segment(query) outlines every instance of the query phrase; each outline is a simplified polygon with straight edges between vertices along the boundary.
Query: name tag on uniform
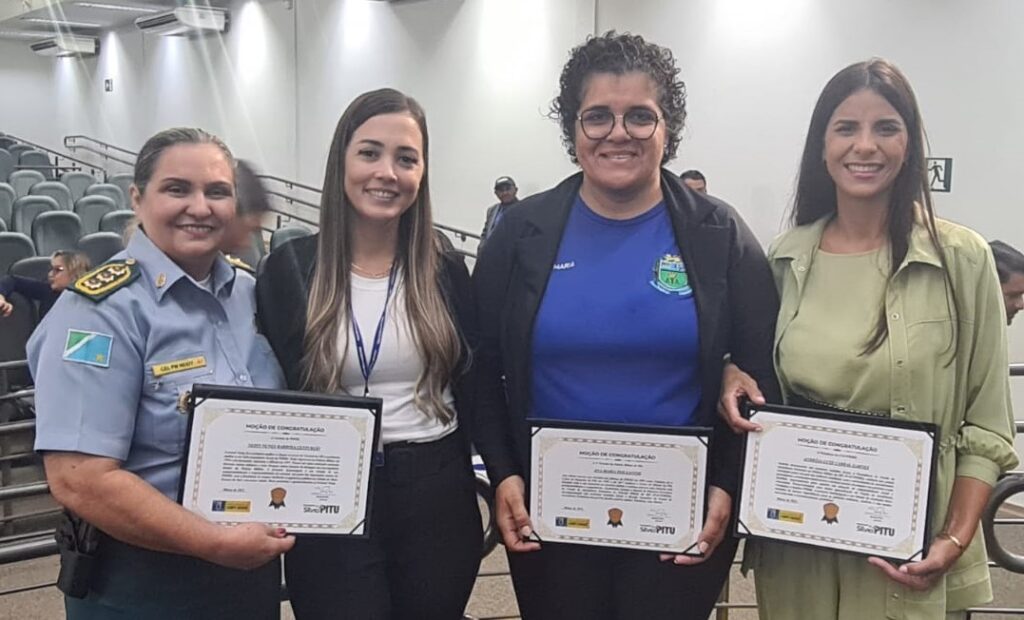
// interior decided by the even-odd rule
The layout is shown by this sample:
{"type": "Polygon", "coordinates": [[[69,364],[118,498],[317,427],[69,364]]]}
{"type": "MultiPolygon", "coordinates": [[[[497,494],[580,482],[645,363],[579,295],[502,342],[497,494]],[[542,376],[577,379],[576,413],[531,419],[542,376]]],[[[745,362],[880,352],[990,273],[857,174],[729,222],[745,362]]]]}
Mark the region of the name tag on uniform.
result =
{"type": "Polygon", "coordinates": [[[206,367],[207,364],[205,356],[197,356],[193,357],[159,364],[154,364],[152,367],[153,376],[157,378],[176,373],[206,367]]]}

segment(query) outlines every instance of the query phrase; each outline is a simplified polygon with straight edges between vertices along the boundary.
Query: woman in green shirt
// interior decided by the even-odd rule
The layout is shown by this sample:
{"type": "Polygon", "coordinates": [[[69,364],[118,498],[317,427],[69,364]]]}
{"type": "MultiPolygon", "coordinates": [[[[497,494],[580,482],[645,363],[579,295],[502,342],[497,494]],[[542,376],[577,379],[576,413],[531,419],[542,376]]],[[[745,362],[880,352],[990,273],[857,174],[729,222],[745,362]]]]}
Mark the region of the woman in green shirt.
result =
{"type": "MultiPolygon", "coordinates": [[[[930,549],[924,559],[897,567],[884,560],[767,541],[749,545],[745,566],[754,570],[761,620],[955,619],[964,617],[963,609],[992,599],[979,519],[997,477],[1018,463],[1013,447],[1014,425],[1009,400],[1004,310],[993,260],[985,240],[967,228],[935,218],[928,189],[923,129],[916,99],[904,75],[888,61],[875,59],[845,67],[828,82],[813,112],[802,159],[792,217],[793,228],[775,240],[768,254],[781,300],[775,340],[775,363],[786,402],[937,424],[940,428],[930,549]]],[[[754,381],[734,366],[727,365],[719,411],[737,433],[760,430],[738,413],[738,400],[745,396],[764,403],[754,381]]]]}

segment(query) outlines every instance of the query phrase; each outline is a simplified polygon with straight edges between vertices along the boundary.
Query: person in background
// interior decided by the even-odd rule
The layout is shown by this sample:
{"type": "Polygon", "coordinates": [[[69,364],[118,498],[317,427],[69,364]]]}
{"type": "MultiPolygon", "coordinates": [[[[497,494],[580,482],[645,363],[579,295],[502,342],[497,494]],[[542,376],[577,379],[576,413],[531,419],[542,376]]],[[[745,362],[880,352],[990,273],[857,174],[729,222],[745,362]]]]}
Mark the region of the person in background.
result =
{"type": "Polygon", "coordinates": [[[695,169],[689,169],[680,174],[680,178],[686,186],[695,191],[706,194],[707,192],[707,183],[704,174],[695,169]]]}
{"type": "Polygon", "coordinates": [[[52,255],[46,283],[34,279],[11,275],[0,278],[0,317],[9,317],[15,307],[8,297],[13,293],[17,293],[39,304],[40,317],[44,316],[54,304],[61,292],[67,288],[82,275],[91,268],[90,260],[84,253],[64,250],[59,250],[52,255]]]}
{"type": "Polygon", "coordinates": [[[235,169],[237,198],[237,215],[226,227],[222,249],[231,265],[255,273],[256,264],[265,253],[260,245],[265,243],[262,234],[262,222],[264,217],[271,209],[269,198],[254,166],[245,160],[237,160],[235,169]]]}
{"type": "Polygon", "coordinates": [[[762,248],[737,213],[723,201],[686,189],[678,176],[662,167],[675,156],[685,118],[685,87],[671,51],[637,36],[608,32],[573,49],[560,77],[561,91],[551,106],[569,156],[582,170],[550,190],[527,198],[507,213],[482,252],[474,273],[482,336],[476,357],[480,415],[498,414],[507,421],[516,461],[489,464],[490,479],[496,487],[495,518],[508,551],[515,592],[524,618],[652,619],[707,618],[723,586],[738,543],[727,531],[737,484],[740,442],[714,414],[725,353],[744,360],[767,387],[775,383],[770,352],[777,298],[762,248]],[[709,459],[707,516],[697,544],[704,557],[666,556],[643,550],[523,541],[533,531],[526,505],[530,451],[530,418],[676,427],[716,426],[709,459]]]}
{"type": "MultiPolygon", "coordinates": [[[[787,404],[938,425],[940,442],[933,481],[930,544],[924,558],[896,566],[883,559],[770,541],[755,541],[746,547],[745,567],[753,570],[761,620],[839,620],[862,618],[901,620],[951,620],[965,618],[964,609],[990,601],[992,594],[980,518],[998,476],[1017,465],[1009,390],[1005,316],[993,257],[986,242],[972,230],[934,217],[926,174],[924,129],[918,104],[907,78],[890,62],[876,58],[844,67],[825,86],[812,113],[799,172],[790,230],[774,241],[768,254],[782,302],[775,337],[775,361],[787,404]]],[[[760,382],[739,371],[743,363],[726,365],[720,412],[737,433],[759,430],[739,414],[739,399],[747,395],[757,404],[773,398],[758,391],[760,382]]]]}
{"type": "Polygon", "coordinates": [[[1011,324],[1013,319],[1017,313],[1024,309],[1024,256],[1021,252],[1004,242],[996,240],[989,243],[993,254],[1000,283],[1006,312],[1007,325],[1011,324]]]}
{"type": "Polygon", "coordinates": [[[280,555],[292,547],[294,538],[258,522],[228,526],[213,523],[177,504],[189,421],[178,404],[194,382],[281,389],[284,377],[265,339],[255,332],[254,278],[229,266],[220,252],[226,228],[235,215],[234,159],[220,139],[198,129],[180,128],[162,131],[149,139],[138,154],[130,195],[139,225],[125,249],[102,266],[78,279],[56,303],[27,343],[28,359],[36,390],[36,450],[41,452],[52,497],[68,511],[61,532],[78,540],[62,543],[62,571],[86,570],[87,561],[70,562],[80,550],[94,549],[91,574],[77,573],[84,587],[64,589],[68,620],[143,618],[150,620],[206,619],[232,617],[271,620],[280,617],[280,555]]]}
{"type": "Polygon", "coordinates": [[[486,240],[492,233],[495,227],[509,209],[518,202],[517,193],[518,189],[513,179],[508,176],[503,176],[496,179],[494,186],[494,192],[499,202],[489,207],[486,213],[485,222],[481,235],[479,247],[482,247],[486,240]]]}

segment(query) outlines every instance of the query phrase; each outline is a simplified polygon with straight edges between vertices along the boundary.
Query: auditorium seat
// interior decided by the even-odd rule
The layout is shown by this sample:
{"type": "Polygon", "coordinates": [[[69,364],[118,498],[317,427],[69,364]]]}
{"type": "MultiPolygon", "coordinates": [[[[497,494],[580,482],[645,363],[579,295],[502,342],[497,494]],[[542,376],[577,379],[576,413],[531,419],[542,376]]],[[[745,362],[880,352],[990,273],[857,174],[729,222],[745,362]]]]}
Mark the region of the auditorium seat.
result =
{"type": "Polygon", "coordinates": [[[61,210],[41,213],[34,219],[32,226],[32,239],[38,255],[47,256],[58,250],[70,250],[76,248],[82,229],[81,221],[75,213],[61,210]]]}
{"type": "Polygon", "coordinates": [[[111,212],[118,210],[116,203],[110,198],[106,196],[96,195],[91,196],[84,196],[75,203],[74,212],[78,214],[82,221],[82,226],[83,234],[88,234],[100,231],[100,222],[103,216],[111,212]]]}
{"type": "Polygon", "coordinates": [[[0,136],[0,148],[7,150],[12,146],[17,143],[15,139],[5,136],[0,136]]]}
{"type": "Polygon", "coordinates": [[[104,263],[109,260],[111,256],[122,250],[124,246],[122,238],[120,234],[109,232],[95,232],[81,237],[78,241],[78,249],[89,257],[92,265],[97,266],[104,263]]]}
{"type": "Polygon", "coordinates": [[[44,181],[33,186],[30,190],[29,195],[42,195],[52,197],[58,204],[60,209],[68,211],[72,210],[74,204],[70,190],[62,183],[58,181],[44,181]]]}
{"type": "Polygon", "coordinates": [[[47,196],[25,196],[16,200],[13,207],[12,224],[11,229],[16,232],[21,232],[28,235],[31,235],[33,221],[39,214],[49,211],[58,211],[59,208],[55,200],[47,196]]]}
{"type": "Polygon", "coordinates": [[[128,208],[130,206],[126,203],[130,198],[130,187],[134,181],[134,175],[131,173],[120,173],[114,175],[108,176],[107,183],[114,185],[120,188],[125,199],[124,208],[128,208]]]}
{"type": "Polygon", "coordinates": [[[0,276],[7,274],[8,270],[12,264],[24,258],[31,257],[35,255],[34,245],[29,237],[21,233],[13,232],[4,232],[0,234],[0,276]]]}
{"type": "Polygon", "coordinates": [[[16,170],[9,175],[8,179],[8,183],[13,187],[18,198],[28,195],[31,188],[36,184],[46,180],[43,174],[34,170],[16,170]]]}
{"type": "Polygon", "coordinates": [[[122,235],[129,222],[133,221],[134,215],[134,211],[122,209],[105,214],[101,219],[99,227],[99,232],[111,232],[122,235]]]}
{"type": "Polygon", "coordinates": [[[9,176],[16,168],[15,158],[7,150],[0,148],[0,182],[6,182],[9,176]]]}
{"type": "Polygon", "coordinates": [[[14,156],[16,161],[19,160],[21,153],[32,150],[34,150],[34,147],[24,144],[18,143],[12,145],[6,149],[10,152],[12,156],[14,156]]]}
{"type": "Polygon", "coordinates": [[[97,182],[95,178],[90,174],[79,171],[71,171],[61,175],[60,180],[68,188],[71,193],[73,202],[76,202],[85,195],[86,191],[89,187],[97,182]]]}
{"type": "Polygon", "coordinates": [[[5,223],[9,230],[11,228],[13,204],[17,197],[14,189],[9,184],[0,182],[0,217],[5,223]]]}
{"type": "Polygon", "coordinates": [[[310,230],[299,226],[285,226],[274,231],[271,236],[270,245],[270,250],[273,251],[288,241],[313,234],[310,230]]]}
{"type": "Polygon", "coordinates": [[[5,220],[1,218],[0,219],[0,232],[7,232],[7,225],[5,220]]]}
{"type": "Polygon", "coordinates": [[[43,174],[47,180],[51,180],[55,178],[53,163],[47,154],[41,151],[33,150],[29,150],[21,153],[19,160],[19,166],[23,169],[29,169],[36,170],[43,174]]]}
{"type": "Polygon", "coordinates": [[[49,254],[42,256],[35,256],[22,259],[11,265],[8,272],[11,275],[42,281],[46,281],[51,265],[51,259],[49,254]]]}
{"type": "Polygon", "coordinates": [[[125,196],[119,187],[115,185],[107,183],[98,183],[89,187],[86,191],[86,196],[97,195],[102,195],[111,198],[117,205],[119,209],[127,209],[131,207],[128,204],[125,196]]]}

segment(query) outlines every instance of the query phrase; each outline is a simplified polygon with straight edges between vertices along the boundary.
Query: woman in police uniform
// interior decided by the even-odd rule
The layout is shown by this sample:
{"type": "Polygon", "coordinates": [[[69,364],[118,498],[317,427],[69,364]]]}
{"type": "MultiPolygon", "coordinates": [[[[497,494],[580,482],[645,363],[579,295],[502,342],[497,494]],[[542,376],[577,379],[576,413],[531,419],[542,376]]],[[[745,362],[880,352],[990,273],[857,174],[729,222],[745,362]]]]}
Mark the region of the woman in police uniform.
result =
{"type": "Polygon", "coordinates": [[[125,250],[103,266],[79,279],[57,303],[28,343],[29,364],[36,383],[37,428],[36,449],[42,452],[48,481],[55,500],[100,531],[95,563],[84,598],[66,597],[67,617],[72,620],[99,618],[278,618],[279,556],[293,545],[293,539],[258,523],[227,527],[211,523],[176,504],[188,420],[178,409],[179,397],[195,382],[279,388],[284,379],[265,340],[254,331],[254,278],[229,266],[218,250],[226,227],[235,215],[233,158],[222,141],[197,129],[171,129],[155,135],[144,146],[136,162],[131,198],[140,226],[125,250]]]}

